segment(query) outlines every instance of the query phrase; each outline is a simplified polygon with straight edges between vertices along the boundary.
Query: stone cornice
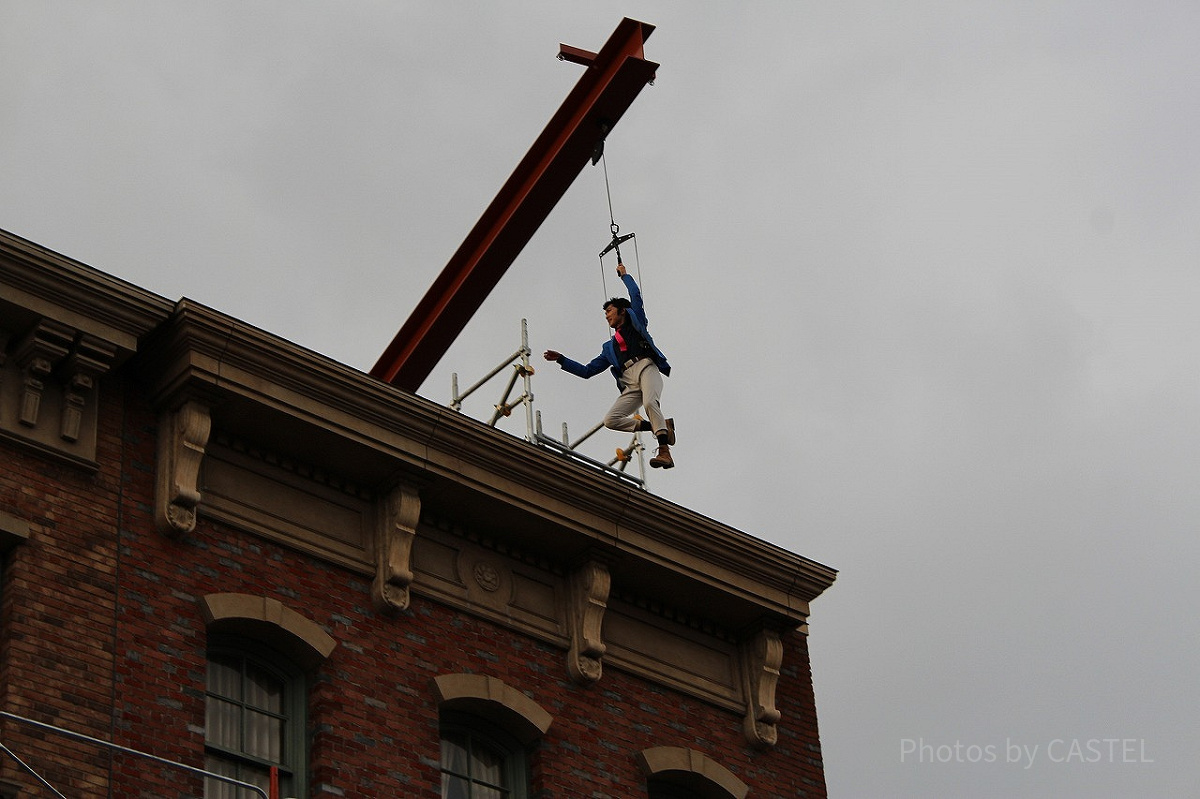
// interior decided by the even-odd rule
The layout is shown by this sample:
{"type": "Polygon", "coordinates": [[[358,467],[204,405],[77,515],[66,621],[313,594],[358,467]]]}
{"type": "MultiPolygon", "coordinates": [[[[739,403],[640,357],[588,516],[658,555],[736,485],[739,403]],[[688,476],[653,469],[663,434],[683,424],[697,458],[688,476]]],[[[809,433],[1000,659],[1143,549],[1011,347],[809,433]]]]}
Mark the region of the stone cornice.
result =
{"type": "Polygon", "coordinates": [[[711,574],[714,568],[751,579],[760,584],[759,590],[770,589],[778,602],[807,615],[807,605],[829,587],[837,575],[833,569],[644,492],[633,491],[631,501],[632,516],[618,528],[617,536],[632,548],[651,541],[649,556],[663,544],[667,544],[676,555],[676,566],[694,571],[695,575],[711,574]]]}
{"type": "Polygon", "coordinates": [[[116,345],[118,363],[135,351],[139,339],[166,319],[173,309],[170,301],[0,229],[0,298],[29,312],[56,320],[116,345]]]}
{"type": "Polygon", "coordinates": [[[212,407],[214,426],[236,427],[238,417],[252,418],[259,436],[278,426],[282,441],[319,441],[325,456],[363,470],[349,477],[382,487],[400,476],[424,486],[425,503],[435,509],[439,491],[454,505],[480,503],[480,518],[490,524],[519,512],[523,535],[533,526],[555,531],[546,541],[567,558],[597,547],[623,562],[613,581],[672,577],[683,590],[705,585],[714,601],[736,600],[747,623],[753,615],[775,619],[781,627],[802,625],[810,602],[834,581],[836,571],[610,478],[484,424],[188,300],[183,300],[148,345],[140,368],[158,405],[177,408],[188,400],[199,400],[212,407]]]}
{"type": "MultiPolygon", "coordinates": [[[[138,353],[132,367],[164,418],[179,423],[187,407],[192,417],[210,415],[213,432],[257,440],[268,449],[326,467],[382,495],[403,481],[420,493],[421,507],[432,513],[449,512],[468,528],[472,524],[572,567],[594,559],[611,566],[613,590],[642,592],[645,585],[659,586],[665,601],[673,594],[688,595],[699,614],[709,613],[728,628],[765,623],[782,627],[803,625],[810,602],[832,583],[837,572],[596,471],[192,301],[171,302],[8,233],[0,232],[0,306],[23,326],[47,318],[112,345],[111,368],[138,353]]],[[[177,466],[163,477],[189,483],[193,464],[181,456],[204,449],[170,441],[177,466]]],[[[163,489],[164,510],[187,505],[200,488],[169,485],[163,489]]]]}

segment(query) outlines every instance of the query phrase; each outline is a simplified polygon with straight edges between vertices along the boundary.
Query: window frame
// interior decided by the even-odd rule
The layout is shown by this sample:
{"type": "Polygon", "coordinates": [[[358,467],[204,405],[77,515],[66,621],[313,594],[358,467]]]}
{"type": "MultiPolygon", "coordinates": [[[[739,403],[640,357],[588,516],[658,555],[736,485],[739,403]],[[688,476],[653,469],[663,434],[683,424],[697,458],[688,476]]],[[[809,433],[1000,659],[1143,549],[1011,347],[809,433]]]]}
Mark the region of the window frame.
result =
{"type": "MultiPolygon", "coordinates": [[[[310,684],[308,678],[302,670],[273,648],[260,642],[234,635],[211,636],[206,652],[206,666],[204,692],[206,716],[204,750],[206,758],[211,755],[224,761],[255,769],[267,769],[278,766],[281,794],[300,797],[307,796],[308,747],[307,736],[307,708],[310,684]],[[279,680],[282,691],[279,713],[267,713],[284,720],[284,726],[278,763],[245,751],[214,743],[208,728],[208,714],[210,698],[229,703],[231,698],[214,693],[208,686],[208,671],[215,658],[236,658],[239,662],[240,678],[244,695],[247,663],[279,680]]],[[[244,697],[236,702],[243,707],[239,715],[240,737],[244,737],[246,720],[244,711],[247,706],[244,697]]],[[[259,707],[254,712],[263,712],[259,707]]]]}
{"type": "MultiPolygon", "coordinates": [[[[514,735],[501,727],[478,716],[467,712],[443,709],[439,718],[439,747],[445,741],[447,733],[464,735],[472,742],[478,742],[504,755],[503,773],[509,784],[503,788],[506,799],[528,799],[531,795],[530,778],[531,774],[530,749],[514,735]]],[[[486,783],[477,783],[473,775],[465,775],[447,770],[439,752],[439,781],[446,774],[466,779],[472,788],[478,784],[489,787],[486,783]]]]}

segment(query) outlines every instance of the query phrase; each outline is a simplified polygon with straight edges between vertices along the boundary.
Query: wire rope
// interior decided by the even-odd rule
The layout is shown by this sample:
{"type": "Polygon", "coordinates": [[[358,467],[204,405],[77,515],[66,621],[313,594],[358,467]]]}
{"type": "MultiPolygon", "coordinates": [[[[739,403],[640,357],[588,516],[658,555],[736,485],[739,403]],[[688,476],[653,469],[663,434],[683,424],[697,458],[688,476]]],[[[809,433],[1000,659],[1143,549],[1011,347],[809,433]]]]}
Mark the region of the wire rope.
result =
{"type": "MultiPolygon", "coordinates": [[[[615,221],[611,188],[607,164],[606,156],[603,152],[600,159],[603,171],[607,202],[610,215],[610,231],[615,245],[620,230],[619,226],[615,221]]],[[[636,235],[629,234],[634,243],[635,255],[635,270],[639,287],[643,288],[644,294],[644,285],[640,265],[640,257],[636,235]]],[[[609,298],[602,253],[599,258],[603,293],[605,300],[609,298]]],[[[621,263],[619,247],[614,247],[621,263]]]]}

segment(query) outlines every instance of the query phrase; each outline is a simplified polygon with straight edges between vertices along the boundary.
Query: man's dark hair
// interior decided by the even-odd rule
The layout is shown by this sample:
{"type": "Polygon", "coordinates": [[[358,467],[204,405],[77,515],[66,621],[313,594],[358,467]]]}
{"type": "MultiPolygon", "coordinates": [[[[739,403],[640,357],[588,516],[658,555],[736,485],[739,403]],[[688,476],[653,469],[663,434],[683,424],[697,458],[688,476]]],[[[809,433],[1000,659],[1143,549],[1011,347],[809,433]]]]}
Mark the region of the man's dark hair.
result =
{"type": "Polygon", "coordinates": [[[631,303],[629,299],[621,297],[613,297],[606,301],[602,307],[606,310],[608,307],[613,306],[620,310],[625,310],[631,308],[631,303]]]}

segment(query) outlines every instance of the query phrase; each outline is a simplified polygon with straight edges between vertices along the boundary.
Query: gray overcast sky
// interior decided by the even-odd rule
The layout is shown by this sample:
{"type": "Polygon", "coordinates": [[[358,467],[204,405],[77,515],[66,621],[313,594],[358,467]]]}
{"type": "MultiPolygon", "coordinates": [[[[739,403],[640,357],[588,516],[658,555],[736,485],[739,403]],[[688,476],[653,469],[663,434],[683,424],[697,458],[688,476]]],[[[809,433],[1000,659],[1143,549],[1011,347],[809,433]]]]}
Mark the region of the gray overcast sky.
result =
{"type": "MultiPolygon", "coordinates": [[[[621,231],[634,233],[652,331],[675,365],[663,401],[680,428],[674,471],[651,474],[653,492],[841,570],[837,584],[814,604],[810,642],[829,789],[835,797],[1188,797],[1200,781],[1200,644],[1182,616],[1200,604],[1197,576],[1200,241],[1200,5],[1190,2],[470,2],[220,2],[0,0],[0,227],[173,299],[186,296],[361,369],[368,370],[578,78],[580,67],[555,61],[559,42],[597,50],[625,15],[657,25],[645,55],[663,66],[610,138],[607,163],[621,231]]],[[[446,403],[451,370],[473,383],[519,345],[519,319],[528,318],[532,347],[592,358],[606,333],[599,305],[618,285],[595,258],[610,232],[602,172],[587,168],[419,393],[446,403]]],[[[614,387],[540,368],[533,384],[547,427],[582,432],[608,408],[614,387]]],[[[598,458],[625,440],[609,432],[594,439],[598,458]]],[[[485,416],[499,385],[466,411],[485,416]]]]}

